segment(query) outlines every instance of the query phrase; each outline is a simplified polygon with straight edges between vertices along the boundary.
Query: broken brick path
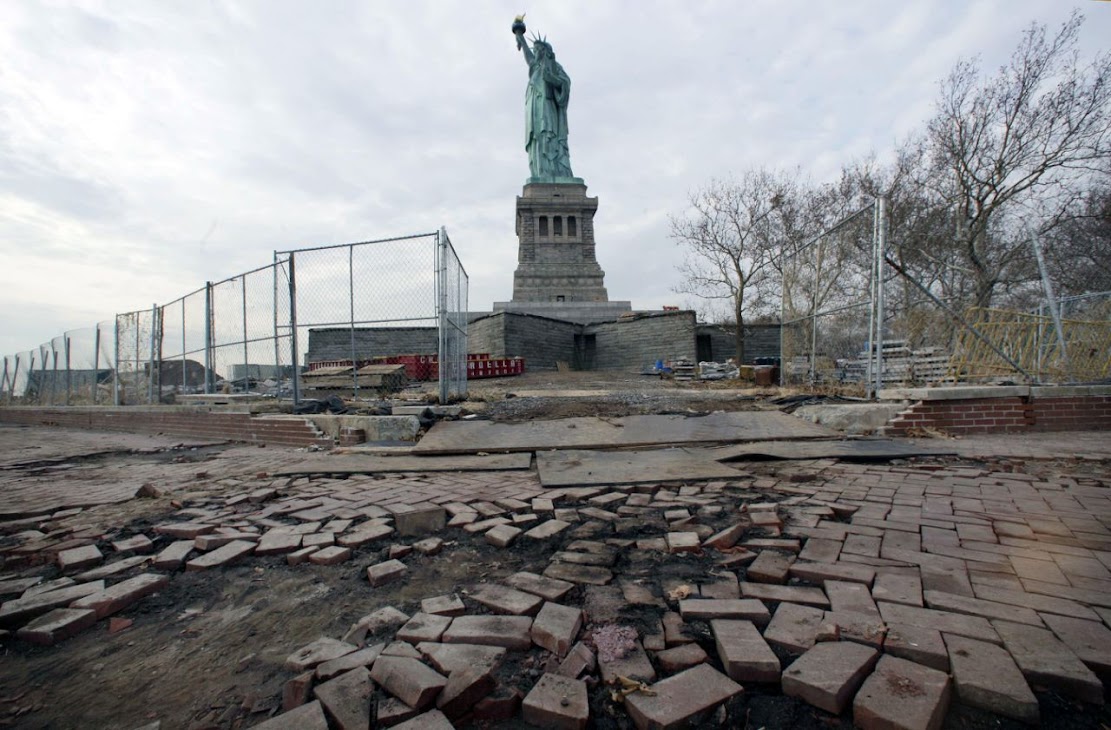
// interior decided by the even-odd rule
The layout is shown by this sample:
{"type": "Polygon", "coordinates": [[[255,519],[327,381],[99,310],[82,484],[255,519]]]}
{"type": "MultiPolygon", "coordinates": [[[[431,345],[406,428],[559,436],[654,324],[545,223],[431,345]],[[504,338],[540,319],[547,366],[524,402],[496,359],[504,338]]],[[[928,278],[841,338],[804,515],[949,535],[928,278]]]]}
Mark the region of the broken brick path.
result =
{"type": "MultiPolygon", "coordinates": [[[[932,459],[866,466],[829,460],[739,465],[737,479],[631,487],[542,490],[530,472],[271,480],[260,471],[226,478],[222,488],[181,496],[180,505],[138,532],[150,540],[125,542],[96,524],[96,508],[5,524],[0,613],[11,649],[21,653],[38,636],[63,661],[70,646],[101,640],[111,614],[133,617],[137,626],[169,619],[189,606],[148,615],[141,608],[193,574],[297,562],[296,569],[358,580],[366,615],[333,635],[269,636],[253,649],[269,656],[283,688],[195,719],[219,727],[363,727],[371,717],[395,727],[452,727],[480,719],[516,718],[547,727],[583,727],[603,714],[635,727],[742,726],[749,696],[779,697],[866,727],[938,727],[957,706],[1018,721],[1055,723],[1038,702],[1099,713],[1111,648],[1111,477],[1105,462],[1027,463],[995,457],[985,460],[932,459]],[[430,565],[443,565],[476,540],[509,562],[527,560],[534,570],[459,575],[457,590],[424,594],[415,578],[430,565]],[[599,651],[595,638],[615,626],[634,639],[616,654],[599,651]],[[391,591],[397,605],[376,605],[376,591],[391,591]]],[[[140,708],[163,727],[189,727],[160,712],[157,697],[143,697],[140,708]]],[[[243,646],[244,665],[264,660],[243,646]]],[[[299,610],[330,611],[327,600],[299,610]]],[[[24,717],[50,711],[30,704],[24,717]]]]}

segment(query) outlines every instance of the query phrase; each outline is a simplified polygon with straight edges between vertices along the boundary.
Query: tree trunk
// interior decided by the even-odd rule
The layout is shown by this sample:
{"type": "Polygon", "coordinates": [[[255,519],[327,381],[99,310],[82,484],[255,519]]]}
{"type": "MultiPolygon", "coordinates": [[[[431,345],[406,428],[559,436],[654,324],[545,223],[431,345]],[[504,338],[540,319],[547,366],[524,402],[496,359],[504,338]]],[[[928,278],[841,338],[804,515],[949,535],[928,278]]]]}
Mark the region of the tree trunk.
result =
{"type": "Polygon", "coordinates": [[[736,361],[737,366],[740,367],[744,362],[744,325],[743,306],[739,297],[735,304],[735,339],[736,361]]]}

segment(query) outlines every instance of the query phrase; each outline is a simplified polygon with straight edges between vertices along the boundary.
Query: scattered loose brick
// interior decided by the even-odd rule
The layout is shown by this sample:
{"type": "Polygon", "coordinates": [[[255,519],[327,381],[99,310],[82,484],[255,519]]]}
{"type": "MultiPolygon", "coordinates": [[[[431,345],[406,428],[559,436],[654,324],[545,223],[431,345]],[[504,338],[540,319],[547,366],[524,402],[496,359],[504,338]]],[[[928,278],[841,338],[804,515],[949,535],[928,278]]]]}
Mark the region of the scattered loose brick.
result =
{"type": "Polygon", "coordinates": [[[396,560],[389,560],[367,567],[367,574],[370,585],[376,587],[400,579],[405,573],[407,569],[403,562],[396,560]]]}
{"type": "Polygon", "coordinates": [[[746,572],[746,579],[758,582],[780,584],[786,584],[790,567],[796,561],[796,556],[773,552],[765,550],[757,558],[748,568],[746,572]]]}
{"type": "Polygon", "coordinates": [[[166,535],[170,537],[186,539],[194,539],[200,535],[209,533],[215,531],[215,525],[203,523],[191,522],[184,522],[182,523],[170,523],[159,525],[154,527],[155,533],[166,535]]]}
{"type": "Polygon", "coordinates": [[[506,583],[520,590],[540,596],[546,600],[557,602],[573,589],[575,584],[570,582],[526,572],[518,572],[505,579],[506,583]]]}
{"type": "Polygon", "coordinates": [[[782,675],[782,689],[785,695],[796,697],[835,715],[841,714],[856,691],[877,661],[879,654],[875,649],[852,642],[826,642],[817,644],[792,663],[782,675]]]}
{"type": "Polygon", "coordinates": [[[337,541],[339,545],[347,547],[358,547],[373,541],[381,539],[388,536],[394,532],[394,528],[385,524],[368,524],[362,526],[351,532],[340,535],[337,541]]]}
{"type": "Polygon", "coordinates": [[[939,611],[893,603],[877,602],[881,615],[885,622],[930,628],[949,634],[954,634],[997,644],[1002,643],[998,635],[987,620],[981,617],[939,611]]]}
{"type": "Polygon", "coordinates": [[[672,553],[689,552],[699,552],[701,548],[701,541],[697,532],[669,532],[666,536],[666,540],[668,552],[672,553]]]}
{"type": "Polygon", "coordinates": [[[737,523],[713,535],[702,543],[702,547],[707,547],[720,550],[733,547],[743,535],[748,525],[745,523],[737,523]]]}
{"type": "Polygon", "coordinates": [[[751,621],[762,626],[767,624],[770,619],[770,614],[764,603],[756,599],[684,599],[679,602],[680,613],[684,619],[704,620],[717,619],[737,619],[751,621]]]}
{"type": "Polygon", "coordinates": [[[811,563],[797,562],[790,566],[789,572],[791,576],[815,583],[820,583],[829,580],[855,582],[871,586],[874,581],[876,573],[874,568],[866,566],[842,562],[832,563],[811,563]]]}
{"type": "Polygon", "coordinates": [[[319,550],[319,548],[313,546],[296,550],[287,554],[287,565],[294,566],[302,564],[308,561],[312,554],[313,554],[319,550]]]}
{"type": "Polygon", "coordinates": [[[671,674],[687,669],[707,661],[708,656],[701,646],[692,643],[658,651],[655,657],[661,669],[665,672],[671,674]]]}
{"type": "Polygon", "coordinates": [[[466,607],[457,595],[445,595],[422,600],[421,607],[423,613],[449,617],[453,617],[462,615],[466,613],[466,607]]]}
{"type": "Polygon", "coordinates": [[[444,543],[443,539],[436,537],[430,537],[416,542],[412,545],[413,549],[422,554],[428,556],[433,556],[440,553],[444,543]]]}
{"type": "Polygon", "coordinates": [[[288,712],[307,703],[310,699],[315,674],[312,670],[301,674],[287,681],[283,686],[282,711],[288,712]]]}
{"type": "Polygon", "coordinates": [[[284,665],[286,669],[296,672],[303,672],[308,669],[312,669],[324,662],[344,656],[357,650],[356,646],[327,637],[322,637],[299,649],[287,658],[284,665]]]}
{"type": "Polygon", "coordinates": [[[451,617],[418,612],[403,626],[397,631],[396,636],[398,640],[415,644],[421,642],[436,642],[440,640],[444,632],[452,622],[451,617]]]}
{"type": "Polygon", "coordinates": [[[433,709],[412,718],[394,726],[395,730],[453,730],[453,725],[443,712],[437,709],[433,709]]]}
{"type": "Polygon", "coordinates": [[[819,588],[803,586],[787,586],[742,582],[741,587],[742,596],[768,601],[779,602],[788,602],[814,606],[820,608],[828,608],[830,604],[824,592],[819,588]]]}
{"type": "Polygon", "coordinates": [[[81,570],[100,563],[103,559],[103,553],[94,545],[87,545],[58,552],[56,560],[59,568],[64,571],[69,570],[81,570]]]}
{"type": "Polygon", "coordinates": [[[154,568],[164,570],[178,570],[184,563],[186,558],[193,549],[193,540],[180,540],[171,543],[154,558],[152,564],[154,568]]]}
{"type": "Polygon", "coordinates": [[[385,606],[363,617],[356,624],[363,627],[370,633],[374,634],[384,630],[390,630],[409,622],[410,616],[392,606],[385,606]]]}
{"type": "Polygon", "coordinates": [[[449,676],[456,671],[472,666],[496,666],[505,655],[507,649],[500,647],[475,644],[446,644],[431,642],[419,642],[416,647],[424,659],[431,663],[434,668],[441,673],[449,676]]]}
{"type": "Polygon", "coordinates": [[[317,551],[309,555],[309,561],[318,565],[335,565],[350,559],[352,552],[350,548],[332,545],[317,551]]]}
{"type": "Polygon", "coordinates": [[[559,730],[582,730],[586,728],[589,717],[588,695],[586,685],[583,681],[562,676],[557,674],[545,673],[527,695],[522,704],[523,719],[532,725],[559,730]]]}
{"type": "Polygon", "coordinates": [[[479,644],[503,647],[512,650],[522,651],[528,649],[532,644],[530,633],[532,618],[525,616],[463,616],[453,619],[450,626],[445,630],[441,639],[445,643],[479,644]]]}
{"type": "Polygon", "coordinates": [[[561,520],[553,519],[545,522],[531,529],[524,533],[524,537],[530,539],[539,540],[548,539],[562,532],[571,526],[571,523],[561,520]]]}
{"type": "Polygon", "coordinates": [[[595,585],[607,585],[613,578],[613,574],[609,569],[601,567],[557,562],[549,565],[542,574],[547,577],[565,581],[595,585]]]}
{"type": "Polygon", "coordinates": [[[328,730],[328,724],[319,700],[315,700],[254,726],[254,730],[328,730]]]}
{"type": "Polygon", "coordinates": [[[154,547],[152,542],[146,535],[140,534],[127,539],[119,540],[112,543],[114,550],[123,554],[132,553],[143,554],[147,554],[153,551],[154,547]]]}
{"type": "Polygon", "coordinates": [[[582,609],[580,609],[546,601],[534,620],[530,630],[533,642],[561,657],[565,656],[570,649],[583,625],[582,609]]]}
{"type": "Polygon", "coordinates": [[[313,690],[315,697],[319,700],[327,715],[340,730],[362,730],[370,725],[370,705],[369,698],[373,691],[374,686],[365,667],[360,666],[350,670],[333,679],[318,685],[313,690]]]}
{"type": "Polygon", "coordinates": [[[469,597],[495,612],[512,615],[535,615],[543,603],[543,599],[533,594],[499,585],[493,584],[483,584],[471,593],[469,597]]]}
{"type": "Polygon", "coordinates": [[[124,609],[146,596],[158,591],[169,583],[168,576],[157,574],[142,574],[111,586],[101,592],[82,597],[70,604],[72,608],[95,610],[98,620],[124,609]]]}
{"type": "Polygon", "coordinates": [[[763,635],[766,641],[796,653],[802,653],[814,646],[825,619],[825,614],[821,609],[789,603],[781,603],[778,607],[763,635]]]}
{"type": "Polygon", "coordinates": [[[855,724],[865,730],[887,730],[891,728],[905,728],[909,730],[939,730],[945,718],[951,698],[950,680],[946,673],[895,657],[883,656],[879,660],[873,673],[865,680],[853,702],[853,718],[855,724]]]}
{"type": "Polygon", "coordinates": [[[437,707],[448,719],[456,719],[466,714],[474,705],[492,692],[498,684],[491,673],[492,664],[476,664],[455,670],[449,674],[446,684],[436,700],[437,707]]]}
{"type": "Polygon", "coordinates": [[[506,524],[502,524],[493,527],[485,533],[485,538],[488,543],[496,547],[503,548],[507,547],[515,541],[522,532],[522,529],[506,524]]]}
{"type": "Polygon", "coordinates": [[[951,634],[943,634],[948,651],[952,672],[958,695],[964,703],[1035,725],[1039,718],[1039,705],[1018,667],[1008,652],[994,644],[951,634]]]}
{"type": "Polygon", "coordinates": [[[697,666],[653,684],[651,688],[653,695],[637,692],[627,696],[626,706],[638,730],[674,730],[687,727],[697,727],[701,720],[708,717],[719,705],[743,691],[740,685],[706,664],[701,664],[697,666]]]}
{"type": "Polygon", "coordinates": [[[320,681],[327,681],[357,667],[367,667],[373,664],[382,653],[386,645],[381,643],[361,649],[322,663],[317,666],[315,672],[316,679],[320,681]]]}
{"type": "Polygon", "coordinates": [[[752,622],[743,620],[728,620],[714,619],[711,623],[718,655],[729,677],[739,682],[779,682],[781,663],[752,622]]]}
{"type": "Polygon", "coordinates": [[[398,534],[402,536],[421,536],[436,532],[444,528],[446,520],[446,510],[441,506],[426,503],[422,505],[414,505],[412,509],[394,513],[394,521],[398,534]]]}
{"type": "Polygon", "coordinates": [[[446,678],[417,660],[412,658],[382,656],[375,662],[371,672],[371,677],[391,694],[409,706],[419,710],[431,704],[447,682],[446,678]]]}
{"type": "Polygon", "coordinates": [[[1044,625],[1036,612],[1031,609],[1003,604],[940,591],[926,590],[923,595],[927,605],[932,609],[979,616],[990,619],[1000,619],[1040,627],[1044,625]]]}
{"type": "Polygon", "coordinates": [[[76,634],[93,625],[97,620],[96,612],[90,609],[56,608],[30,622],[16,633],[17,638],[32,643],[40,645],[53,645],[76,634]]]}
{"type": "Polygon", "coordinates": [[[196,571],[209,569],[226,565],[254,551],[256,545],[252,542],[237,540],[187,562],[186,571],[196,571]]]}
{"type": "Polygon", "coordinates": [[[0,627],[7,627],[15,625],[22,621],[41,615],[55,608],[67,606],[79,598],[105,590],[104,580],[89,582],[44,592],[5,602],[0,608],[0,627]]]}
{"type": "MultiPolygon", "coordinates": [[[[599,650],[598,663],[603,682],[613,682],[620,676],[650,683],[656,679],[656,673],[640,641],[634,642],[630,651],[622,655],[607,658],[605,649],[599,644],[597,629],[594,638],[599,650]]],[[[633,632],[634,638],[637,633],[633,632]]]]}

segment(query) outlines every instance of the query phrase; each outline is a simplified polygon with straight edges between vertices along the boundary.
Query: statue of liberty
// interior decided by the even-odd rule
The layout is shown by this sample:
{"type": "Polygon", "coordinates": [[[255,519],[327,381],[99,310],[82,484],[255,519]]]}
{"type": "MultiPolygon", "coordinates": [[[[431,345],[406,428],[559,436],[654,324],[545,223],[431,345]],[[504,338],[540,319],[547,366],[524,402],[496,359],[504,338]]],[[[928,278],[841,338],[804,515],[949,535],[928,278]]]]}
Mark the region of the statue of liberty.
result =
{"type": "Polygon", "coordinates": [[[567,109],[570,92],[570,78],[556,59],[550,44],[540,37],[534,37],[531,50],[524,37],[526,28],[520,15],[513,24],[512,29],[529,68],[529,79],[526,92],[526,133],[525,146],[528,154],[531,178],[529,182],[582,182],[573,176],[569,158],[567,109]]]}

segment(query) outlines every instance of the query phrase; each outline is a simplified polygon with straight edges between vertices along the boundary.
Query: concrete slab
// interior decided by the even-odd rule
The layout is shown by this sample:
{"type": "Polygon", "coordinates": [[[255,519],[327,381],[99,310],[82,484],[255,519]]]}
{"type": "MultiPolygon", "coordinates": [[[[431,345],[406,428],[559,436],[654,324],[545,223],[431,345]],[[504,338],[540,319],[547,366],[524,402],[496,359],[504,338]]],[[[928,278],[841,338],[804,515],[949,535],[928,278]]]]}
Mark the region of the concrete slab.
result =
{"type": "Polygon", "coordinates": [[[678,448],[648,451],[620,451],[616,452],[583,450],[537,451],[537,467],[542,486],[549,488],[609,484],[633,484],[685,479],[730,479],[738,477],[737,471],[710,458],[703,450],[678,448]]]}
{"type": "MultiPolygon", "coordinates": [[[[753,460],[801,460],[835,458],[844,461],[885,461],[925,455],[946,455],[955,453],[954,448],[905,440],[877,439],[853,439],[845,440],[769,441],[710,448],[709,452],[717,461],[730,462],[753,460]]],[[[828,424],[835,429],[839,426],[828,424]]]]}
{"type": "Polygon", "coordinates": [[[693,418],[675,415],[641,415],[607,420],[589,417],[510,423],[486,421],[438,422],[424,437],[412,452],[432,454],[500,453],[554,449],[597,449],[668,444],[730,443],[749,441],[833,437],[836,432],[778,412],[749,412],[721,412],[693,418]]]}
{"type": "Polygon", "coordinates": [[[397,455],[389,456],[354,454],[347,453],[311,459],[276,470],[273,476],[339,475],[417,472],[436,472],[529,470],[531,462],[531,454],[525,453],[480,455],[430,456],[397,455]]]}

